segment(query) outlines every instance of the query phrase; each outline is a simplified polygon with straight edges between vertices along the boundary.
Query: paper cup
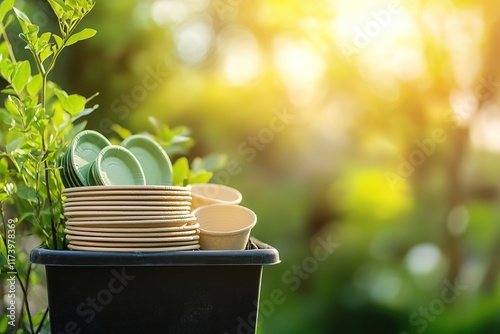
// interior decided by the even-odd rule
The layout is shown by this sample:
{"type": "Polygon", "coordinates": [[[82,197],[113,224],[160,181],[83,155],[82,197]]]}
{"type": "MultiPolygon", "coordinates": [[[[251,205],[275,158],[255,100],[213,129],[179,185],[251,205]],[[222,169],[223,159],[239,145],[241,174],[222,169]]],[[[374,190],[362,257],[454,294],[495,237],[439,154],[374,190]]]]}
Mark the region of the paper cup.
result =
{"type": "Polygon", "coordinates": [[[193,212],[200,226],[200,244],[202,250],[243,250],[247,244],[250,234],[251,229],[255,226],[257,219],[256,215],[252,210],[238,205],[217,204],[204,206],[197,209],[193,212]]]}
{"type": "Polygon", "coordinates": [[[242,194],[237,190],[233,188],[227,186],[215,184],[193,184],[191,187],[192,198],[192,202],[191,209],[194,210],[198,208],[203,206],[215,204],[219,204],[236,205],[240,203],[242,199],[242,194]]]}

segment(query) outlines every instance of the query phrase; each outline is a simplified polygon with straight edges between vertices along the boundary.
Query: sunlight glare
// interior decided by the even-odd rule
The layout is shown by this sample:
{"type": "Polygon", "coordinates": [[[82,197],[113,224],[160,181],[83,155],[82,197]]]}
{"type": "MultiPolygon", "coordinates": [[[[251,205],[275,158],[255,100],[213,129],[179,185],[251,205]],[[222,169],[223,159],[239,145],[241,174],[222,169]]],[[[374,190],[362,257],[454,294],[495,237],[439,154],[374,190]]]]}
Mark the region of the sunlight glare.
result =
{"type": "Polygon", "coordinates": [[[500,109],[496,104],[490,103],[483,107],[480,111],[477,118],[475,120],[472,125],[471,132],[471,139],[474,146],[481,148],[494,153],[500,153],[500,109]]]}
{"type": "Polygon", "coordinates": [[[227,29],[220,34],[217,39],[217,48],[221,55],[221,60],[224,74],[231,84],[236,85],[244,85],[255,79],[261,71],[262,67],[262,62],[259,45],[252,33],[245,29],[240,27],[227,29]]]}
{"type": "Polygon", "coordinates": [[[316,51],[311,46],[309,43],[303,40],[297,40],[284,36],[279,36],[274,39],[274,62],[281,76],[286,83],[293,86],[307,86],[319,80],[323,75],[325,70],[326,64],[316,51]]]}
{"type": "Polygon", "coordinates": [[[151,14],[153,19],[159,26],[163,26],[172,23],[180,23],[184,21],[187,17],[188,13],[188,9],[185,4],[181,1],[173,0],[158,0],[153,3],[151,10],[151,14]]]}
{"type": "Polygon", "coordinates": [[[194,64],[201,62],[205,59],[211,47],[213,38],[213,29],[209,23],[201,21],[192,21],[194,22],[189,22],[181,26],[175,33],[176,50],[181,59],[187,63],[194,64]]]}
{"type": "Polygon", "coordinates": [[[407,254],[405,260],[405,264],[409,271],[415,274],[427,274],[431,273],[436,270],[441,262],[442,258],[442,254],[440,249],[436,245],[429,243],[424,243],[414,246],[407,254]]]}

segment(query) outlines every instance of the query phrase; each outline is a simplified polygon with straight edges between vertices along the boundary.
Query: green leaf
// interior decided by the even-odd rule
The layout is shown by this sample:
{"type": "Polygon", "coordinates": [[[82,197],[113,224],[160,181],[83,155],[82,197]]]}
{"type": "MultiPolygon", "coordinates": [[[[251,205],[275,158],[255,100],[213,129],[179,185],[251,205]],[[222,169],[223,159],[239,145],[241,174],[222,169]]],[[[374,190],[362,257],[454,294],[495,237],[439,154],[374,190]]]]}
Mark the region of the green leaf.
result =
{"type": "Polygon", "coordinates": [[[208,183],[212,177],[213,175],[213,173],[211,172],[205,171],[201,171],[195,174],[193,173],[190,173],[189,180],[188,184],[195,184],[204,183],[208,183]]]}
{"type": "Polygon", "coordinates": [[[4,19],[6,14],[13,8],[15,0],[3,0],[1,4],[0,5],[0,21],[1,23],[4,19]]]}
{"type": "Polygon", "coordinates": [[[111,129],[120,136],[122,140],[127,138],[132,135],[132,132],[129,130],[117,124],[112,124],[111,129]]]}
{"type": "Polygon", "coordinates": [[[188,143],[192,141],[192,138],[190,137],[180,135],[176,135],[178,136],[173,137],[171,141],[170,142],[171,145],[177,144],[184,144],[188,143]]]}
{"type": "Polygon", "coordinates": [[[42,34],[39,38],[37,42],[37,48],[39,55],[40,53],[40,58],[42,62],[46,60],[49,56],[53,54],[51,47],[50,39],[52,35],[50,32],[47,32],[42,34]]]}
{"type": "Polygon", "coordinates": [[[40,115],[42,108],[42,106],[40,105],[36,105],[36,106],[28,108],[25,109],[25,118],[26,126],[29,126],[36,118],[36,117],[40,115]]]}
{"type": "Polygon", "coordinates": [[[64,14],[65,10],[64,11],[65,6],[64,2],[60,0],[48,0],[48,1],[54,12],[58,18],[62,18],[63,14],[64,14]]]}
{"type": "Polygon", "coordinates": [[[197,173],[203,170],[204,170],[204,166],[203,161],[200,157],[197,157],[192,161],[191,166],[191,170],[195,173],[197,173]]]}
{"type": "Polygon", "coordinates": [[[189,173],[189,165],[188,161],[186,157],[182,157],[178,159],[177,159],[173,166],[173,179],[172,184],[175,186],[180,186],[184,185],[184,180],[188,179],[189,173]]]}
{"type": "Polygon", "coordinates": [[[8,171],[8,163],[7,158],[2,157],[0,160],[0,175],[6,175],[8,171]]]}
{"type": "Polygon", "coordinates": [[[11,88],[7,88],[0,91],[2,92],[2,93],[10,95],[14,95],[17,93],[11,88]]]}
{"type": "Polygon", "coordinates": [[[9,126],[12,126],[12,122],[15,122],[11,115],[6,109],[0,108],[0,120],[5,124],[9,126]]]}
{"type": "Polygon", "coordinates": [[[8,263],[6,258],[5,258],[4,254],[0,253],[0,267],[2,267],[8,263]]]}
{"type": "Polygon", "coordinates": [[[72,129],[70,134],[65,138],[67,142],[68,141],[69,141],[80,132],[84,130],[87,124],[87,122],[85,121],[74,125],[74,127],[72,129]]]}
{"type": "Polygon", "coordinates": [[[36,192],[34,188],[24,185],[20,185],[18,188],[17,192],[17,196],[28,201],[33,202],[38,202],[38,197],[36,196],[36,192]]]}
{"type": "Polygon", "coordinates": [[[16,92],[21,92],[24,88],[28,82],[29,79],[31,75],[31,70],[30,63],[27,61],[17,62],[15,70],[12,76],[12,86],[18,91],[16,92]]]}
{"type": "Polygon", "coordinates": [[[62,90],[55,88],[54,92],[61,104],[64,110],[68,112],[71,116],[75,116],[83,110],[85,106],[86,100],[84,97],[76,94],[69,95],[62,90]]]}
{"type": "MultiPolygon", "coordinates": [[[[19,113],[22,114],[24,110],[24,106],[22,102],[16,96],[10,95],[8,97],[8,101],[11,102],[12,106],[14,106],[15,110],[15,113],[19,113]]],[[[14,110],[9,110],[10,105],[7,102],[5,105],[8,110],[12,112],[14,110]]]]}
{"type": "Polygon", "coordinates": [[[8,26],[12,23],[14,19],[13,15],[8,14],[7,18],[3,24],[0,28],[0,34],[3,34],[8,26]]]}
{"type": "Polygon", "coordinates": [[[26,88],[28,92],[31,96],[35,96],[38,94],[42,87],[43,81],[41,74],[36,74],[38,75],[33,76],[26,86],[26,88]]]}
{"type": "Polygon", "coordinates": [[[86,101],[86,98],[82,96],[75,94],[73,94],[68,96],[68,107],[67,111],[73,116],[77,115],[84,110],[86,101]]]}
{"type": "Polygon", "coordinates": [[[84,109],[70,120],[73,122],[74,122],[79,119],[88,115],[89,115],[100,106],[96,105],[91,108],[86,108],[84,109]]]}
{"type": "Polygon", "coordinates": [[[60,49],[62,47],[63,43],[63,39],[59,36],[55,34],[53,34],[53,37],[56,43],[57,47],[57,49],[60,49]]]}
{"type": "Polygon", "coordinates": [[[0,75],[9,82],[11,81],[11,76],[14,70],[14,65],[11,60],[7,57],[5,57],[2,55],[0,55],[0,75]]]}
{"type": "Polygon", "coordinates": [[[190,147],[194,146],[194,141],[191,137],[181,136],[179,135],[174,137],[170,140],[169,144],[165,149],[166,153],[170,155],[174,155],[180,153],[186,153],[190,147]]]}
{"type": "Polygon", "coordinates": [[[207,155],[202,158],[203,162],[204,170],[209,171],[214,171],[222,169],[226,166],[228,160],[228,156],[225,154],[217,153],[213,153],[208,155],[207,155]]]}
{"type": "MultiPolygon", "coordinates": [[[[148,120],[152,125],[154,129],[158,136],[159,135],[161,134],[162,127],[160,123],[155,117],[151,116],[147,118],[149,119],[148,120]]],[[[168,130],[168,127],[167,128],[168,130]]]]}
{"type": "Polygon", "coordinates": [[[88,28],[86,28],[81,31],[72,35],[67,41],[66,44],[68,46],[76,43],[76,42],[84,40],[92,37],[96,34],[96,30],[88,28]]]}
{"type": "MultiPolygon", "coordinates": [[[[34,26],[31,22],[30,20],[25,13],[18,9],[14,7],[13,8],[14,12],[20,23],[22,29],[25,34],[32,33],[33,31],[32,25],[33,26],[34,26]]],[[[35,26],[37,29],[38,31],[38,27],[35,26]]]]}
{"type": "Polygon", "coordinates": [[[8,153],[12,152],[19,148],[23,142],[23,137],[19,137],[15,139],[8,143],[6,148],[8,153]]]}

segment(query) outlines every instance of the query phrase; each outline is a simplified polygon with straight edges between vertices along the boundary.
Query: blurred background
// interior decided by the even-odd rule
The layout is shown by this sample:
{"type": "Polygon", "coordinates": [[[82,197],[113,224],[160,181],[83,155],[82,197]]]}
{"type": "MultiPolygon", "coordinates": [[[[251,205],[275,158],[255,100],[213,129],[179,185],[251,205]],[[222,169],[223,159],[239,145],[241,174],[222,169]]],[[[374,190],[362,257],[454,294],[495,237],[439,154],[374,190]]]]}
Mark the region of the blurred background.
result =
{"type": "MultiPolygon", "coordinates": [[[[97,92],[99,108],[89,119],[89,127],[113,137],[113,122],[135,132],[153,131],[147,117],[153,116],[172,127],[183,125],[189,127],[196,142],[188,159],[214,152],[225,152],[229,159],[226,168],[215,173],[213,181],[238,188],[244,195],[243,205],[253,209],[259,216],[253,235],[278,249],[283,263],[264,268],[258,333],[450,333],[499,333],[500,286],[499,282],[500,222],[499,188],[500,180],[500,125],[498,52],[500,37],[500,2],[492,0],[475,1],[329,0],[291,1],[277,0],[126,0],[98,2],[83,24],[99,31],[93,39],[72,46],[62,56],[58,71],[50,78],[72,93],[90,96],[97,92]]],[[[56,20],[45,1],[25,1],[23,7],[42,29],[54,31],[56,20]]],[[[244,323],[255,319],[241,319],[241,332],[245,334],[244,323]]],[[[15,52],[23,53],[21,42],[15,52]]]]}

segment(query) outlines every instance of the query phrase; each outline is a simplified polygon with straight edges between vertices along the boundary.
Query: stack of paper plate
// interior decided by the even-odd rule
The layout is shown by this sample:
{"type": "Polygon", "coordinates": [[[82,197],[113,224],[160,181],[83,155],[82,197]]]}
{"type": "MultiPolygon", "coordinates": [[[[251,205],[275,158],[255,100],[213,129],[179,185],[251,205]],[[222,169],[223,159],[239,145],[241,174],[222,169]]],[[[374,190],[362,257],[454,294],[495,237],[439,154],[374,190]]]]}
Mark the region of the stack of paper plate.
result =
{"type": "Polygon", "coordinates": [[[166,186],[94,186],[63,189],[65,214],[68,219],[66,223],[66,237],[69,242],[69,248],[76,250],[99,251],[166,251],[193,250],[199,248],[199,234],[196,219],[190,212],[191,198],[190,190],[186,187],[166,186]]]}

